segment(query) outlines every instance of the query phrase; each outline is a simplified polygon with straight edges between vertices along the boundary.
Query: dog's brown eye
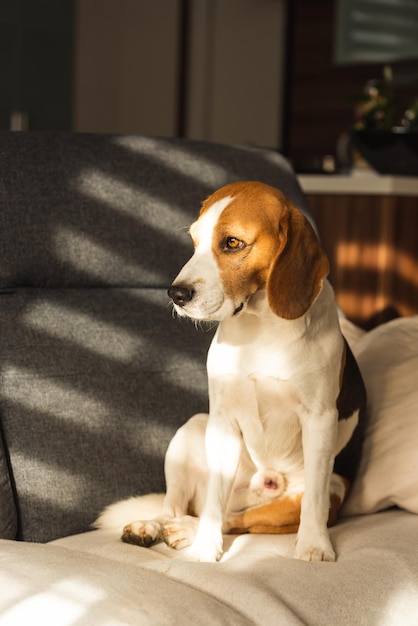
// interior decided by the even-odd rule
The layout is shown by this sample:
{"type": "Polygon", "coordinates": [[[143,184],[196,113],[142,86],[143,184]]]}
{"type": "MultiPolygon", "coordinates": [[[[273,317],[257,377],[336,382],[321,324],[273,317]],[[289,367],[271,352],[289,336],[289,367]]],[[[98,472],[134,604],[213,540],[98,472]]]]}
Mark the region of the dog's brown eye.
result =
{"type": "Polygon", "coordinates": [[[228,250],[235,251],[233,250],[238,250],[244,247],[244,242],[235,237],[228,237],[225,241],[225,248],[228,250]]]}

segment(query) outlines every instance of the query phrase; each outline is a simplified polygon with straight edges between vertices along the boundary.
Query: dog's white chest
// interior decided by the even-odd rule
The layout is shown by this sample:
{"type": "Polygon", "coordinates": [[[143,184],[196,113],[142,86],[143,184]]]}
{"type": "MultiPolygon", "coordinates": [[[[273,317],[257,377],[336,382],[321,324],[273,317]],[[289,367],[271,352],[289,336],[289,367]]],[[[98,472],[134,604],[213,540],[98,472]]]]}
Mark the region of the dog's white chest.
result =
{"type": "Polygon", "coordinates": [[[271,315],[269,320],[261,319],[255,315],[244,314],[238,320],[232,319],[221,323],[214,338],[209,351],[207,365],[209,379],[227,375],[256,379],[273,378],[286,381],[290,379],[295,368],[297,358],[296,353],[303,344],[300,340],[303,330],[303,324],[293,321],[291,325],[286,321],[281,321],[275,316],[271,315]]]}
{"type": "Polygon", "coordinates": [[[301,442],[301,427],[297,412],[299,400],[296,387],[290,382],[292,365],[289,360],[288,336],[283,339],[286,349],[282,349],[278,340],[262,330],[255,317],[254,325],[246,324],[244,340],[232,333],[230,328],[220,328],[210,350],[208,357],[209,391],[211,409],[221,412],[226,420],[234,420],[238,425],[246,447],[255,465],[260,469],[274,468],[278,471],[287,472],[300,471],[303,467],[303,458],[301,442]],[[224,335],[226,330],[228,339],[224,335]]]}

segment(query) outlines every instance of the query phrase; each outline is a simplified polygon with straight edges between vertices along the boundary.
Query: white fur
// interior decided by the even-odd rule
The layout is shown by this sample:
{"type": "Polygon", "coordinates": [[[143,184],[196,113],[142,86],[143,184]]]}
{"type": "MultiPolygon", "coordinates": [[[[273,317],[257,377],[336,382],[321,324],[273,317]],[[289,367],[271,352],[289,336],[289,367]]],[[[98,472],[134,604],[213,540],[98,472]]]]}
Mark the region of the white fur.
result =
{"type": "Polygon", "coordinates": [[[220,215],[231,201],[231,197],[227,196],[213,204],[209,211],[202,216],[193,226],[199,225],[195,234],[198,239],[198,244],[195,249],[195,253],[182,269],[174,281],[180,284],[192,284],[196,292],[196,296],[184,309],[177,307],[177,313],[181,316],[186,316],[196,319],[203,319],[207,321],[218,320],[232,314],[235,308],[235,304],[226,298],[220,276],[219,269],[211,249],[212,234],[220,215]]]}
{"type": "MultiPolygon", "coordinates": [[[[194,296],[190,303],[175,308],[180,314],[199,319],[218,319],[220,323],[209,351],[207,364],[208,374],[210,415],[206,435],[206,451],[209,472],[207,494],[193,548],[196,558],[205,561],[217,561],[222,553],[222,523],[228,504],[244,443],[251,459],[257,469],[262,471],[271,468],[286,474],[304,472],[306,484],[296,550],[296,557],[307,560],[335,560],[327,529],[330,478],[338,444],[345,445],[350,436],[338,437],[338,414],[336,408],[343,343],[333,291],[328,282],[324,281],[320,294],[305,314],[294,320],[281,319],[271,311],[265,292],[259,291],[243,300],[245,306],[242,311],[234,315],[240,302],[229,299],[227,286],[219,279],[219,272],[212,248],[205,243],[212,240],[216,224],[229,202],[225,199],[212,205],[192,228],[198,242],[194,254],[175,280],[174,285],[187,284],[194,287],[194,296]],[[199,242],[204,233],[205,244],[201,249],[199,242]]],[[[355,427],[356,415],[352,421],[351,434],[355,427]]]]}
{"type": "Polygon", "coordinates": [[[109,530],[121,532],[128,521],[140,519],[149,520],[158,516],[161,512],[163,506],[164,494],[160,493],[155,493],[142,496],[134,496],[130,498],[119,501],[107,507],[100,515],[94,524],[95,528],[103,530],[109,530]]]}
{"type": "MultiPolygon", "coordinates": [[[[304,492],[295,557],[307,560],[334,560],[335,556],[329,537],[327,526],[332,469],[335,456],[347,443],[356,425],[357,414],[345,422],[341,431],[336,408],[343,344],[332,287],[325,280],[318,296],[303,316],[290,320],[279,317],[271,310],[264,290],[232,297],[228,294],[238,292],[223,283],[211,243],[219,218],[232,199],[228,196],[214,203],[192,227],[191,232],[196,245],[194,254],[173,282],[173,286],[186,285],[193,289],[193,299],[176,307],[178,314],[201,320],[216,320],[220,322],[207,358],[210,414],[196,416],[180,429],[170,444],[166,458],[167,493],[162,511],[155,515],[151,529],[152,541],[163,537],[170,546],[183,547],[194,538],[191,553],[197,560],[216,561],[222,556],[222,527],[227,514],[288,494],[304,492]],[[264,478],[272,474],[277,478],[278,490],[263,489],[264,478]],[[199,524],[188,515],[190,507],[200,517],[199,524]]],[[[148,534],[143,522],[132,528],[136,534],[148,534]]],[[[341,492],[344,488],[341,481],[333,475],[333,489],[341,492]]]]}
{"type": "Polygon", "coordinates": [[[208,354],[210,414],[206,439],[206,450],[209,467],[208,493],[194,547],[198,558],[205,560],[218,560],[222,549],[222,517],[225,510],[244,442],[254,464],[258,470],[273,468],[287,475],[305,471],[306,488],[296,554],[299,558],[333,560],[334,556],[326,530],[329,502],[329,482],[333,461],[336,455],[337,419],[335,400],[338,394],[338,376],[334,375],[341,362],[342,342],[331,289],[326,283],[316,302],[302,318],[289,321],[277,317],[266,304],[265,296],[258,294],[256,306],[252,309],[251,300],[239,317],[222,320],[208,354]],[[321,343],[320,351],[317,342],[305,340],[308,327],[321,343]],[[305,449],[303,453],[301,436],[305,449]]]}

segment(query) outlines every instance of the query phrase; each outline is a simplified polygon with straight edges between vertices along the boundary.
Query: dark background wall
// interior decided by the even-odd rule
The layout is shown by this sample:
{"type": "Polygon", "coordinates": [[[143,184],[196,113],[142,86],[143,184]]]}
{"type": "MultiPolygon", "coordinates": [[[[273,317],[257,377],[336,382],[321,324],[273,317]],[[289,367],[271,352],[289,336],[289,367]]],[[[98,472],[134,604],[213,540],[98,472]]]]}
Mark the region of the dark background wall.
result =
{"type": "MultiPolygon", "coordinates": [[[[338,140],[353,123],[353,96],[360,94],[367,80],[382,77],[382,64],[343,66],[334,63],[334,47],[336,0],[221,0],[118,0],[0,0],[0,129],[10,128],[10,111],[30,111],[29,130],[98,130],[106,132],[141,132],[150,134],[183,135],[232,143],[253,143],[282,150],[297,165],[327,154],[335,154],[338,140]]],[[[393,64],[394,77],[406,99],[418,94],[418,84],[402,84],[414,71],[418,77],[417,62],[393,64]]]]}
{"type": "Polygon", "coordinates": [[[31,129],[68,129],[72,127],[74,19],[74,0],[0,0],[0,128],[5,129],[9,128],[11,111],[31,111],[31,129]]]}
{"type": "MultiPolygon", "coordinates": [[[[334,45],[336,0],[289,0],[288,5],[288,22],[289,40],[287,60],[287,87],[285,91],[284,150],[296,163],[327,154],[335,154],[337,140],[345,130],[349,129],[353,122],[353,97],[361,94],[365,84],[370,79],[383,77],[383,64],[337,65],[334,61],[334,45]]],[[[400,95],[407,101],[418,94],[418,81],[410,83],[412,74],[418,77],[418,61],[411,62],[398,62],[393,65],[394,78],[400,95]]]]}

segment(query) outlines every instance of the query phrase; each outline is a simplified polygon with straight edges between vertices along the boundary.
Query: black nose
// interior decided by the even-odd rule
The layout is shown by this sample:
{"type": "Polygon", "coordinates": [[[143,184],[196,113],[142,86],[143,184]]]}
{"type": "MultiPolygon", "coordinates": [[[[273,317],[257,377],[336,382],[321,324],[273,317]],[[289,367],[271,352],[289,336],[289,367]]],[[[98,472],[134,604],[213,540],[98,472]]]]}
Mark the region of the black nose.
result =
{"type": "Polygon", "coordinates": [[[194,295],[194,290],[187,287],[179,286],[171,286],[168,290],[168,294],[175,304],[182,307],[186,304],[191,301],[194,295]]]}

